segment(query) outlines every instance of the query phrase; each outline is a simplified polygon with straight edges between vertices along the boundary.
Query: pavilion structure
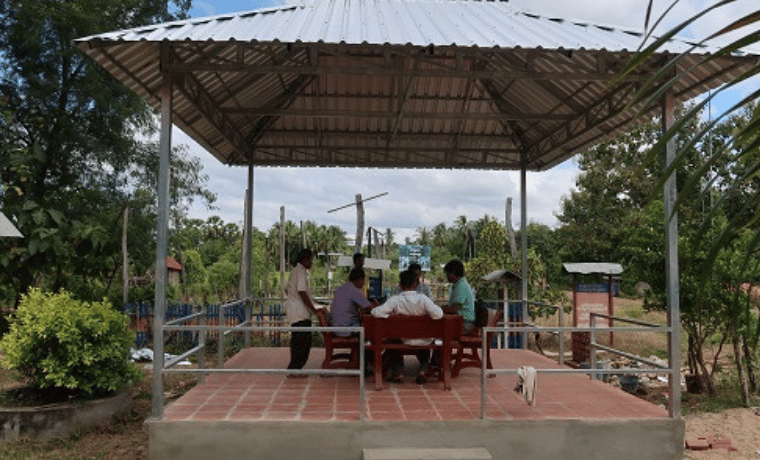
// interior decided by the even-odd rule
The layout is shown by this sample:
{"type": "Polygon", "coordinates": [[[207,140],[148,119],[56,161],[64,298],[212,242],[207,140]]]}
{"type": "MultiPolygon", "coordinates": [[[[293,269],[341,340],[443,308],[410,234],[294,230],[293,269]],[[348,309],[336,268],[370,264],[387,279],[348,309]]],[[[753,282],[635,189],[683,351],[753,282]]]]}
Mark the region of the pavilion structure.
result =
{"type": "MultiPolygon", "coordinates": [[[[152,105],[161,115],[158,240],[156,262],[155,337],[161,334],[166,298],[169,168],[172,123],[186,133],[224,164],[249,167],[245,226],[251,234],[254,168],[261,166],[478,169],[521,171],[522,316],[527,317],[526,172],[547,170],[582,151],[619,134],[644,117],[660,116],[665,131],[674,123],[674,107],[739,76],[758,64],[758,55],[736,53],[711,58],[712,48],[673,38],[632,71],[619,76],[646,38],[642,32],[514,10],[507,1],[445,0],[295,0],[282,6],[160,24],[77,39],[77,47],[152,105]],[[650,107],[636,94],[645,87],[644,96],[657,96],[660,86],[678,74],[678,80],[650,107]],[[653,86],[646,83],[660,74],[653,86]]],[[[665,186],[670,372],[669,437],[678,436],[680,415],[679,307],[674,175],[665,186]]],[[[163,344],[155,343],[154,417],[161,421],[163,406],[161,379],[163,344]]],[[[675,146],[671,141],[663,152],[668,165],[674,160],[675,146]]],[[[520,451],[523,458],[541,458],[528,449],[520,451]]]]}

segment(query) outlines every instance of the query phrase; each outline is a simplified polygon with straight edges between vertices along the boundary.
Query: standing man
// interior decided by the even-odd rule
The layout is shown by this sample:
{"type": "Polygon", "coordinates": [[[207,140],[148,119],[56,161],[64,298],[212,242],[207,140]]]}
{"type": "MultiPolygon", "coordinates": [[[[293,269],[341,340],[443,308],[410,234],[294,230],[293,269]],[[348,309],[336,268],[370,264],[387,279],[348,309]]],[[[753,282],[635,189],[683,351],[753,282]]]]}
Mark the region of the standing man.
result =
{"type": "MultiPolygon", "coordinates": [[[[312,267],[313,253],[310,249],[302,249],[297,256],[298,262],[290,274],[285,290],[286,298],[284,302],[288,321],[292,327],[308,327],[312,326],[311,315],[316,312],[316,307],[311,297],[308,275],[308,270],[312,267]]],[[[290,352],[291,358],[287,369],[302,369],[308,360],[312,343],[312,331],[307,331],[291,331],[290,352]]],[[[294,378],[304,378],[309,376],[292,374],[288,376],[294,378]]]]}
{"type": "Polygon", "coordinates": [[[463,319],[463,324],[462,335],[470,335],[476,330],[475,323],[474,293],[472,289],[464,276],[464,266],[462,262],[458,260],[450,260],[444,267],[444,271],[448,282],[452,284],[448,305],[443,308],[444,312],[452,314],[459,314],[463,319]]]}

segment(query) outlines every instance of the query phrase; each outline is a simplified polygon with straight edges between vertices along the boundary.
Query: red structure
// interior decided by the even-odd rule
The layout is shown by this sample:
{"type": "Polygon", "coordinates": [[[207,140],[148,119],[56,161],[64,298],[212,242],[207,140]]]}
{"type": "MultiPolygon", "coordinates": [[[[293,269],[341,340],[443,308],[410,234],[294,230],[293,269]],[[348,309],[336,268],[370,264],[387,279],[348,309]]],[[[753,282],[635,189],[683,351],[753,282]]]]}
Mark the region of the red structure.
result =
{"type": "MultiPolygon", "coordinates": [[[[586,328],[591,326],[591,313],[614,315],[614,298],[615,286],[612,278],[622,273],[622,265],[613,263],[567,263],[562,265],[566,272],[573,275],[573,327],[581,327],[586,328]],[[606,282],[591,284],[579,284],[580,275],[602,277],[607,277],[606,282]]],[[[590,358],[590,332],[572,332],[572,360],[579,364],[588,362],[590,358]]],[[[610,332],[610,346],[614,341],[614,334],[610,332]]],[[[597,320],[595,326],[605,326],[602,322],[597,320]]],[[[612,320],[608,319],[606,325],[612,326],[612,320]]]]}

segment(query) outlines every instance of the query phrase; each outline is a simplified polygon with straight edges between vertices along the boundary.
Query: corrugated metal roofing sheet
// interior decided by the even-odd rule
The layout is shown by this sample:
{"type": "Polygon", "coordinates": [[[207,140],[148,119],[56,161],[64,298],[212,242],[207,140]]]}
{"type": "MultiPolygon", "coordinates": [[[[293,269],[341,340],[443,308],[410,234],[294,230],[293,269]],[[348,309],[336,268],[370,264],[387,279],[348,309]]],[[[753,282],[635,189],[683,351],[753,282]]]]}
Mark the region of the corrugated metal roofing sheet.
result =
{"type": "Polygon", "coordinates": [[[23,238],[23,235],[3,213],[0,213],[0,237],[18,237],[23,238]]]}
{"type": "MultiPolygon", "coordinates": [[[[611,83],[643,40],[641,35],[624,29],[543,17],[513,10],[506,2],[452,0],[309,0],[267,9],[188,20],[102,34],[77,40],[79,48],[158,109],[164,72],[174,75],[173,122],[226,164],[387,167],[418,168],[546,169],[626,129],[642,106],[629,104],[638,87],[664,65],[671,53],[686,53],[691,45],[677,39],[624,80],[611,83]]],[[[674,88],[675,101],[684,101],[736,77],[757,63],[757,56],[729,56],[705,61],[704,53],[685,55],[676,70],[684,74],[674,88]]]]}
{"type": "Polygon", "coordinates": [[[564,263],[563,267],[566,272],[572,274],[581,274],[585,275],[592,274],[619,275],[624,271],[620,264],[614,263],[590,262],[592,263],[564,263]]]}
{"type": "MultiPolygon", "coordinates": [[[[270,8],[166,23],[86,37],[77,41],[99,40],[126,41],[223,41],[293,43],[312,43],[362,45],[452,46],[457,47],[587,50],[636,51],[642,43],[643,34],[629,29],[558,18],[550,18],[516,10],[507,2],[459,0],[311,0],[270,8]]],[[[671,40],[663,51],[674,53],[688,52],[692,45],[684,40],[671,40]]]]}

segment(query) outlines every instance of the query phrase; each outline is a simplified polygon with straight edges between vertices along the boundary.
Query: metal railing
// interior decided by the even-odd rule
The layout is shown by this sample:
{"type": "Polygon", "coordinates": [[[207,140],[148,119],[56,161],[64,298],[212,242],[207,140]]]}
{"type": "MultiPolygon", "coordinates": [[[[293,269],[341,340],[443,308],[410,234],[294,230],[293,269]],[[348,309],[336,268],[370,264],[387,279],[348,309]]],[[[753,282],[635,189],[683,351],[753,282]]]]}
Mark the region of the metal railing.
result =
{"type": "MultiPolygon", "coordinates": [[[[536,373],[569,374],[584,374],[598,380],[602,374],[648,374],[655,373],[666,374],[672,379],[675,372],[672,366],[673,360],[669,356],[670,367],[601,344],[596,341],[597,333],[614,332],[655,332],[672,334],[672,327],[630,319],[595,313],[591,313],[591,323],[589,327],[542,327],[534,325],[527,325],[516,327],[509,327],[505,324],[495,327],[485,327],[482,331],[481,356],[486,357],[488,333],[531,332],[543,332],[556,333],[560,338],[561,351],[558,357],[560,366],[562,366],[564,353],[562,348],[564,332],[589,332],[591,336],[590,347],[590,369],[576,369],[564,367],[540,369],[536,369],[536,373]],[[636,361],[652,368],[596,369],[596,350],[600,350],[636,361]],[[633,324],[640,327],[624,327],[618,326],[596,327],[596,317],[633,324]]],[[[481,419],[486,421],[487,391],[487,377],[503,374],[517,374],[518,369],[487,369],[486,359],[481,359],[481,419]]],[[[562,316],[563,307],[533,302],[528,302],[534,305],[557,308],[562,316]]],[[[674,417],[678,415],[669,407],[670,416],[674,417]]],[[[563,324],[563,317],[559,324],[563,324]]]]}
{"type": "MultiPolygon", "coordinates": [[[[243,333],[245,346],[249,346],[251,332],[350,332],[359,334],[359,343],[365,343],[364,327],[332,327],[314,326],[308,327],[270,326],[252,326],[252,305],[263,299],[247,299],[224,304],[219,310],[219,325],[205,325],[205,307],[190,315],[165,323],[160,334],[182,331],[198,331],[198,345],[168,361],[160,371],[162,375],[173,374],[199,374],[201,381],[207,374],[277,374],[359,376],[359,419],[365,421],[365,347],[359,347],[359,369],[236,369],[224,368],[224,337],[232,333],[243,333]],[[217,368],[204,367],[207,332],[216,332],[218,337],[217,368]],[[224,324],[224,309],[245,303],[246,321],[234,326],[224,324]],[[178,369],[175,365],[197,353],[198,369],[178,369]],[[199,325],[182,325],[197,318],[199,325]]],[[[486,327],[482,328],[481,356],[485,358],[489,333],[539,332],[547,332],[560,336],[560,350],[558,368],[536,369],[536,373],[569,374],[584,374],[596,379],[605,374],[625,374],[658,373],[667,374],[672,377],[674,373],[673,369],[629,353],[606,346],[596,341],[596,334],[608,332],[649,332],[672,333],[672,327],[591,312],[591,323],[589,327],[542,327],[535,325],[509,326],[507,321],[496,327],[486,327]],[[569,332],[589,332],[591,336],[590,369],[576,369],[564,367],[564,357],[563,334],[569,332]],[[645,369],[596,369],[596,354],[598,350],[627,358],[652,367],[645,369]],[[633,324],[640,327],[624,327],[618,326],[596,327],[596,317],[633,324]]],[[[487,391],[487,377],[502,374],[517,374],[518,369],[495,368],[487,370],[487,359],[481,359],[481,419],[486,421],[487,391]]],[[[161,419],[163,412],[163,386],[160,396],[154,399],[154,413],[161,419]]],[[[564,319],[562,307],[534,302],[529,304],[558,309],[561,325],[564,319]]],[[[493,303],[503,301],[487,301],[493,303]]]]}
{"type": "MultiPolygon", "coordinates": [[[[161,334],[162,340],[166,333],[186,331],[198,333],[198,345],[167,361],[162,369],[156,370],[164,376],[168,374],[198,374],[201,382],[208,374],[266,374],[359,376],[359,404],[360,410],[359,419],[363,421],[365,417],[365,347],[359,347],[359,369],[233,369],[224,367],[225,336],[232,333],[243,333],[245,346],[250,346],[250,333],[255,332],[340,332],[359,333],[359,343],[365,343],[364,327],[324,327],[320,326],[302,327],[280,326],[253,326],[251,306],[262,299],[246,299],[228,303],[219,307],[219,325],[205,325],[206,314],[205,307],[200,307],[200,311],[168,322],[163,324],[161,334]],[[242,303],[246,305],[246,321],[234,326],[226,325],[224,321],[224,310],[242,303]],[[215,332],[218,337],[217,348],[217,368],[205,367],[206,341],[208,332],[215,332]],[[175,368],[178,363],[197,354],[198,369],[175,368]],[[200,320],[198,325],[182,325],[196,319],[200,320]]],[[[164,405],[162,377],[160,394],[153,398],[153,415],[162,419],[164,405]]]]}

